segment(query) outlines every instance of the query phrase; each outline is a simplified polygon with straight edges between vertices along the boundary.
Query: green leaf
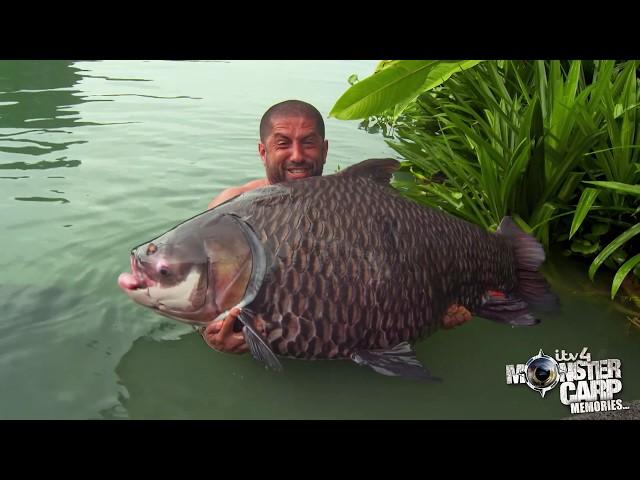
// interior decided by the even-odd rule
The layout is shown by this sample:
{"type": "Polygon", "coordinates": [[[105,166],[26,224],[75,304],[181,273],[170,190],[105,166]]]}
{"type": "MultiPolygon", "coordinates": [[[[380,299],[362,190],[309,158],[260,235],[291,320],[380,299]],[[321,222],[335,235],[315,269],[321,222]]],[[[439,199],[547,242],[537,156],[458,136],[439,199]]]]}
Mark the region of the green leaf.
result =
{"type": "Polygon", "coordinates": [[[570,248],[572,252],[579,253],[585,255],[585,256],[590,255],[596,252],[601,248],[599,242],[592,243],[592,242],[582,239],[577,238],[573,241],[570,248]]]}
{"type": "Polygon", "coordinates": [[[615,105],[613,113],[613,117],[616,118],[623,114],[623,105],[618,103],[618,104],[615,105]]]}
{"type": "Polygon", "coordinates": [[[382,60],[377,65],[374,73],[376,73],[386,68],[399,62],[398,60],[382,60]]]}
{"type": "Polygon", "coordinates": [[[609,257],[615,264],[620,265],[624,263],[627,259],[628,254],[624,251],[625,250],[621,248],[619,249],[618,249],[609,257]]]}
{"type": "Polygon", "coordinates": [[[606,223],[597,223],[593,224],[591,229],[591,233],[597,236],[601,236],[606,233],[610,230],[610,224],[606,223]]]}
{"type": "Polygon", "coordinates": [[[412,60],[408,61],[395,61],[384,64],[379,64],[376,73],[362,80],[347,90],[336,102],[329,115],[344,120],[364,118],[381,113],[399,103],[416,95],[425,81],[430,71],[438,61],[432,60],[412,60]]]}
{"type": "Polygon", "coordinates": [[[609,181],[586,181],[583,183],[588,183],[608,189],[624,193],[628,193],[634,195],[640,195],[640,185],[633,185],[619,182],[609,181]]]}
{"type": "Polygon", "coordinates": [[[531,158],[529,162],[527,171],[525,175],[526,182],[523,182],[525,187],[524,197],[527,205],[534,205],[541,196],[545,187],[545,157],[544,134],[544,120],[542,116],[542,102],[535,94],[531,101],[534,102],[532,108],[533,108],[530,131],[522,133],[522,136],[528,136],[536,143],[531,153],[531,158]]]}
{"type": "Polygon", "coordinates": [[[589,269],[589,278],[593,280],[595,273],[607,257],[613,253],[618,248],[631,238],[640,233],[640,223],[638,223],[621,234],[602,250],[598,256],[593,261],[589,269]]]}
{"type": "MultiPolygon", "coordinates": [[[[625,83],[622,94],[622,98],[625,104],[623,121],[621,129],[621,141],[622,145],[628,145],[633,143],[634,139],[634,133],[637,127],[636,114],[636,109],[634,105],[637,101],[636,89],[637,90],[636,62],[628,62],[625,67],[621,80],[625,78],[625,83]]],[[[628,156],[631,150],[626,150],[628,156]]],[[[629,162],[627,158],[625,163],[629,162]]]]}
{"type": "Polygon", "coordinates": [[[476,60],[456,61],[418,60],[400,60],[386,65],[376,73],[360,81],[348,89],[338,100],[328,116],[346,120],[359,119],[382,113],[400,103],[415,98],[421,93],[441,84],[455,73],[472,67],[481,62],[476,60]]]}
{"type": "MultiPolygon", "coordinates": [[[[580,137],[576,140],[572,142],[571,148],[566,150],[561,161],[559,159],[554,169],[549,172],[548,181],[542,194],[538,202],[543,203],[553,196],[556,191],[558,191],[565,181],[569,172],[579,163],[584,152],[591,148],[591,145],[597,140],[598,132],[580,137]]],[[[549,150],[547,153],[551,154],[554,150],[549,150]]]]}
{"type": "Polygon", "coordinates": [[[584,176],[586,172],[570,172],[567,176],[565,181],[563,185],[560,189],[557,195],[558,199],[564,202],[570,201],[574,194],[576,188],[584,176]]]}
{"type": "Polygon", "coordinates": [[[640,254],[637,254],[622,265],[615,275],[612,283],[611,292],[611,299],[613,300],[617,292],[628,273],[637,265],[640,264],[640,254]]]}
{"type": "Polygon", "coordinates": [[[446,201],[457,210],[462,209],[465,203],[459,200],[459,196],[458,199],[444,188],[438,185],[431,184],[425,187],[426,190],[437,195],[442,198],[446,201]]]}
{"type": "Polygon", "coordinates": [[[520,228],[525,232],[529,234],[532,234],[533,230],[529,224],[525,221],[517,214],[512,214],[511,217],[519,228],[520,228]]]}
{"type": "Polygon", "coordinates": [[[542,206],[535,211],[529,221],[534,224],[535,235],[547,250],[549,246],[549,223],[553,217],[553,214],[558,206],[550,202],[545,202],[542,206]]]}
{"type": "Polygon", "coordinates": [[[582,193],[575,212],[570,231],[569,238],[572,238],[581,225],[600,192],[600,190],[592,188],[586,188],[582,193]]]}
{"type": "Polygon", "coordinates": [[[517,190],[516,186],[525,173],[528,162],[531,157],[531,143],[528,138],[524,138],[516,148],[513,154],[512,162],[506,174],[501,181],[501,196],[504,204],[506,204],[510,193],[514,192],[517,190]]]}

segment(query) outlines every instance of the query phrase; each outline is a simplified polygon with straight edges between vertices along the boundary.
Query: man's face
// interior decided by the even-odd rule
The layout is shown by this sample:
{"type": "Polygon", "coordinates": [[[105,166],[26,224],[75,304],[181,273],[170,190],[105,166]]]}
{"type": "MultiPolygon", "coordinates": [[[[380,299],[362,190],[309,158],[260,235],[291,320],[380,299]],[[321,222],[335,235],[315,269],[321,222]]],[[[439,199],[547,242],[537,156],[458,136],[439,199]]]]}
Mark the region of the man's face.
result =
{"type": "Polygon", "coordinates": [[[323,167],[326,160],[328,148],[328,141],[323,139],[316,129],[316,125],[313,119],[297,116],[277,116],[272,119],[272,129],[264,144],[259,143],[259,152],[266,170],[268,180],[271,184],[314,176],[322,175],[323,167]]]}

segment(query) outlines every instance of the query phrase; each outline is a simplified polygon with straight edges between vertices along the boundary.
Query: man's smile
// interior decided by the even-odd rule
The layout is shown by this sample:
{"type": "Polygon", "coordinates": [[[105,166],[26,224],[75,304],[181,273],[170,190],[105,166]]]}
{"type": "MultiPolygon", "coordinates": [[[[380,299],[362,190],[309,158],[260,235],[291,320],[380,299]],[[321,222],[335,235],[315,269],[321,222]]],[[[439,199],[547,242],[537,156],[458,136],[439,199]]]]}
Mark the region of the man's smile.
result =
{"type": "Polygon", "coordinates": [[[310,176],[311,169],[306,167],[291,167],[286,169],[286,175],[287,179],[295,179],[304,178],[310,176]]]}

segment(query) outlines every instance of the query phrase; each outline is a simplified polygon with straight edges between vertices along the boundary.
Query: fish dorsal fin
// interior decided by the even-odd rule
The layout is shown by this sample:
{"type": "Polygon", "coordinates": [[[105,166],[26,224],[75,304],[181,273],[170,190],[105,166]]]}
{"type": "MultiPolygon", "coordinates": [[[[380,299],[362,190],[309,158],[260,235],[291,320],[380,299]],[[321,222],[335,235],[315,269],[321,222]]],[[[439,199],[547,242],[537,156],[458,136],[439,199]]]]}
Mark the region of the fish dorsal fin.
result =
{"type": "Polygon", "coordinates": [[[338,175],[347,176],[358,176],[371,178],[377,182],[385,185],[389,183],[392,175],[396,171],[400,164],[397,160],[389,158],[381,158],[377,159],[369,159],[350,166],[338,173],[338,175]]]}

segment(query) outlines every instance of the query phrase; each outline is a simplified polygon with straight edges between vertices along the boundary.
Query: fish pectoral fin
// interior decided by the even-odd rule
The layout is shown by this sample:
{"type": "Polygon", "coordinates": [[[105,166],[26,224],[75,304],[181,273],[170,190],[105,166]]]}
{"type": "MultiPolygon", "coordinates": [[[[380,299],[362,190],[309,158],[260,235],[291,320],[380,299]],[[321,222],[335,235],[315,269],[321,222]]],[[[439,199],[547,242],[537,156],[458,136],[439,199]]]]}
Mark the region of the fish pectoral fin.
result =
{"type": "Polygon", "coordinates": [[[244,326],[242,330],[246,341],[252,355],[256,360],[264,362],[267,366],[273,370],[280,372],[284,369],[282,366],[276,355],[265,341],[256,331],[251,324],[251,318],[244,308],[238,317],[244,326]]]}
{"type": "Polygon", "coordinates": [[[529,326],[538,324],[540,321],[533,316],[529,309],[529,305],[521,299],[502,294],[503,295],[496,295],[492,292],[484,304],[474,311],[474,315],[496,321],[502,323],[519,326],[529,326]]]}
{"type": "Polygon", "coordinates": [[[359,365],[366,365],[379,373],[389,376],[398,376],[432,382],[437,381],[441,381],[441,379],[433,376],[418,360],[414,351],[409,343],[403,342],[388,350],[357,350],[351,355],[351,359],[359,365]]]}

